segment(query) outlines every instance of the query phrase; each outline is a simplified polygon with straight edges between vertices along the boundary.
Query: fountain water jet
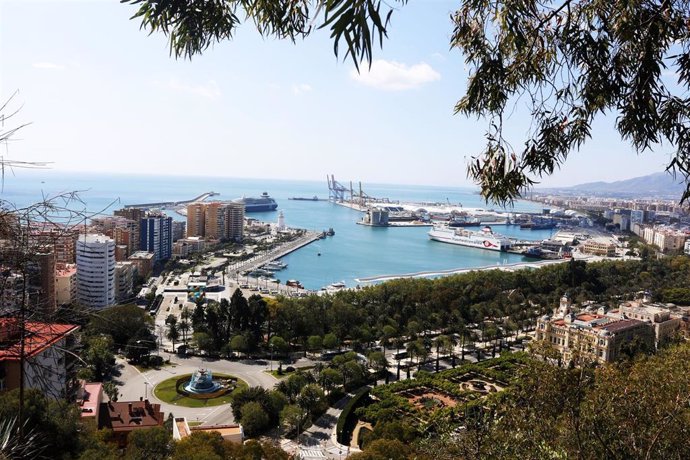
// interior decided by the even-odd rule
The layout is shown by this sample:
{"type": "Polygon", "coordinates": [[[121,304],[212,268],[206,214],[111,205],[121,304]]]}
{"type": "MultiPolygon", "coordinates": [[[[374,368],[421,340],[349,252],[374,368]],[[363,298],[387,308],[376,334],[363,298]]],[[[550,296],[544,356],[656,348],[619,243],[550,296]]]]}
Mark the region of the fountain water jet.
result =
{"type": "Polygon", "coordinates": [[[222,385],[220,383],[213,380],[211,371],[206,369],[199,369],[194,372],[188,383],[184,386],[184,390],[190,393],[197,394],[213,393],[221,389],[222,385]]]}

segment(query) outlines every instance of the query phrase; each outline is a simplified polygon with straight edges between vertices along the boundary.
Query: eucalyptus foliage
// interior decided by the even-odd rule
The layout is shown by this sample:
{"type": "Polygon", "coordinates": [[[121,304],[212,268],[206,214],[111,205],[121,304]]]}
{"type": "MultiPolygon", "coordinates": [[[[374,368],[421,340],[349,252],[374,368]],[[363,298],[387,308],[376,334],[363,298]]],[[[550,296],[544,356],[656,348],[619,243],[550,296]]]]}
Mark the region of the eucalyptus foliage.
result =
{"type": "Polygon", "coordinates": [[[141,27],[151,32],[161,32],[168,36],[171,56],[191,58],[196,54],[200,54],[210,46],[220,41],[233,38],[235,31],[243,21],[253,23],[262,36],[293,40],[307,36],[317,29],[328,28],[334,43],[334,52],[338,55],[341,44],[345,45],[345,57],[351,57],[357,67],[361,61],[372,62],[372,43],[377,41],[381,44],[384,36],[395,4],[405,4],[406,0],[383,2],[379,0],[121,0],[121,3],[137,5],[138,9],[131,19],[141,19],[141,27]]]}
{"type": "MultiPolygon", "coordinates": [[[[481,186],[482,196],[489,201],[509,203],[544,176],[552,173],[591,137],[591,127],[596,116],[609,113],[616,117],[615,126],[622,139],[630,143],[638,153],[657,148],[670,152],[668,171],[690,180],[690,103],[687,97],[690,79],[690,6],[688,1],[646,0],[463,0],[451,17],[453,25],[450,47],[462,52],[471,71],[466,91],[455,107],[454,112],[487,120],[486,147],[470,158],[467,174],[481,186]],[[518,103],[527,105],[532,121],[523,144],[514,144],[504,136],[504,126],[518,103]],[[671,74],[678,84],[669,87],[662,76],[671,74]]],[[[361,61],[371,63],[373,44],[386,37],[392,12],[407,1],[350,0],[120,0],[139,7],[132,18],[141,19],[141,27],[151,32],[163,32],[169,39],[171,55],[190,58],[217,42],[231,38],[242,21],[253,23],[262,35],[294,40],[305,37],[318,28],[329,29],[336,56],[343,47],[345,59],[350,57],[358,68],[361,61]]],[[[681,197],[682,202],[690,198],[690,186],[681,197]]]]}
{"type": "MultiPolygon", "coordinates": [[[[615,128],[639,152],[658,147],[674,150],[668,168],[672,173],[680,173],[687,181],[690,174],[690,133],[688,123],[690,105],[687,95],[690,73],[690,9],[688,1],[623,1],[615,0],[561,1],[511,0],[467,0],[453,16],[454,29],[450,45],[462,51],[472,69],[466,93],[456,106],[456,113],[485,117],[489,122],[486,149],[470,161],[469,174],[481,185],[484,198],[500,202],[510,201],[544,174],[550,174],[564,162],[570,152],[580,147],[591,135],[592,122],[597,115],[609,113],[616,116],[615,128]],[[503,137],[504,119],[517,99],[526,103],[531,112],[531,126],[522,147],[514,147],[503,137]],[[677,86],[666,86],[662,75],[675,75],[677,86]]],[[[682,195],[681,202],[690,198],[690,188],[682,195]]]]}

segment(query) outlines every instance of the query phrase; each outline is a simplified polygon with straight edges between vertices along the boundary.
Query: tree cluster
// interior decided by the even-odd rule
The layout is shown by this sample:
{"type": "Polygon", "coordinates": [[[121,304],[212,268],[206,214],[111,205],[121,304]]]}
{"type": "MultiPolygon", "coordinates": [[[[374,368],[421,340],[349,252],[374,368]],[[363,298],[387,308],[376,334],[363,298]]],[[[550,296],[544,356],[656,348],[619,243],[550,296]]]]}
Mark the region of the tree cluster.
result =
{"type": "MultiPolygon", "coordinates": [[[[389,349],[421,338],[409,351],[422,361],[432,348],[449,349],[454,335],[467,344],[474,339],[471,331],[480,331],[479,339],[488,341],[531,327],[539,315],[552,310],[565,292],[576,302],[591,300],[606,303],[631,296],[641,290],[651,290],[656,300],[679,299],[685,292],[676,290],[690,279],[690,261],[682,256],[659,260],[623,261],[589,263],[574,261],[533,270],[521,270],[513,272],[481,271],[431,280],[419,279],[398,280],[358,290],[341,292],[334,295],[259,300],[259,296],[252,296],[253,302],[230,301],[230,309],[212,303],[207,314],[202,307],[198,307],[198,317],[206,321],[197,323],[206,336],[208,347],[217,350],[230,338],[230,350],[244,352],[269,351],[268,343],[275,343],[274,353],[282,351],[285,343],[292,348],[308,351],[333,350],[345,345],[359,350],[377,341],[389,349]],[[449,336],[434,344],[426,336],[431,331],[440,331],[449,336]],[[232,348],[232,343],[239,334],[244,339],[238,339],[232,348]],[[237,321],[250,316],[251,320],[237,321]]],[[[232,299],[241,299],[236,291],[232,299]]]]}

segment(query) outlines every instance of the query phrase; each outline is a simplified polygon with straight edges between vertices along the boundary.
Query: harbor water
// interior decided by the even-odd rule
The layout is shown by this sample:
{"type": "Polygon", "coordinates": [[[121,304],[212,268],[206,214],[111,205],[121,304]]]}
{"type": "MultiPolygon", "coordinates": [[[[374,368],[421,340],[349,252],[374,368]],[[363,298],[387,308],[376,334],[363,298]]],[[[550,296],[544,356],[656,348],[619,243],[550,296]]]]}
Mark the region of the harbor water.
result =
{"type": "MultiPolygon", "coordinates": [[[[111,215],[112,211],[128,204],[186,200],[210,191],[219,192],[217,199],[228,200],[246,196],[258,196],[265,191],[273,197],[284,214],[287,226],[319,231],[334,228],[335,236],[319,240],[283,258],[289,266],[274,276],[283,283],[289,279],[299,280],[307,289],[318,289],[329,284],[342,281],[349,286],[358,285],[356,278],[501,265],[529,261],[521,256],[430,241],[427,235],[429,227],[395,228],[381,228],[356,225],[362,216],[361,212],[325,201],[311,201],[289,200],[290,197],[328,197],[327,181],[295,181],[268,179],[244,179],[209,177],[190,177],[61,173],[49,170],[37,171],[20,171],[14,176],[6,176],[1,197],[4,201],[22,207],[40,200],[42,196],[77,190],[85,204],[74,204],[73,208],[111,215]]],[[[364,184],[365,191],[371,196],[384,197],[405,202],[425,202],[461,204],[465,207],[491,209],[474,190],[467,188],[373,184],[364,184]]],[[[522,230],[517,226],[495,225],[494,231],[510,237],[525,240],[539,240],[550,237],[556,230],[522,230]]],[[[542,209],[535,202],[516,202],[514,211],[537,212],[542,209]]],[[[260,220],[277,222],[278,211],[247,214],[260,220]]],[[[173,211],[167,212],[177,220],[185,220],[173,211]]]]}

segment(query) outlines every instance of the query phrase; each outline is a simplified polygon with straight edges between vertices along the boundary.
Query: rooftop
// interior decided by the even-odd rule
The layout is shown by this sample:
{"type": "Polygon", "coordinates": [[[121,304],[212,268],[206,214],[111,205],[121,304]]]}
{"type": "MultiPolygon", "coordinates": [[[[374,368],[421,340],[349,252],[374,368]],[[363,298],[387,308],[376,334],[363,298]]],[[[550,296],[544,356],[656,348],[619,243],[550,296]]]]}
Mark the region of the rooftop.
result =
{"type": "Polygon", "coordinates": [[[99,424],[99,428],[107,428],[111,429],[115,432],[128,432],[134,429],[141,428],[148,428],[162,425],[164,420],[163,414],[160,409],[160,404],[152,404],[147,400],[142,401],[124,402],[115,402],[101,403],[100,407],[99,424]]]}
{"type": "Polygon", "coordinates": [[[614,334],[628,329],[636,327],[641,324],[646,324],[642,321],[631,319],[624,319],[615,321],[602,325],[600,328],[614,334]]]}
{"type": "Polygon", "coordinates": [[[81,394],[78,400],[81,408],[81,417],[94,417],[97,415],[99,406],[101,402],[103,383],[86,383],[83,385],[81,394]]]}
{"type": "Polygon", "coordinates": [[[101,234],[87,234],[79,237],[79,242],[104,244],[114,241],[105,235],[101,234]]]}
{"type": "Polygon", "coordinates": [[[56,269],[56,276],[58,277],[71,276],[77,273],[77,269],[75,264],[68,264],[56,269]]]}
{"type": "MultiPolygon", "coordinates": [[[[24,348],[24,353],[25,357],[31,357],[39,354],[59,341],[77,330],[79,326],[67,324],[55,324],[35,322],[26,322],[24,326],[25,333],[24,348]]],[[[19,328],[19,320],[16,318],[0,318],[0,361],[12,361],[19,360],[20,356],[20,342],[21,332],[19,328]]]]}
{"type": "Polygon", "coordinates": [[[227,425],[201,426],[190,427],[190,431],[194,432],[196,431],[200,431],[219,432],[223,437],[235,435],[239,435],[243,434],[243,430],[240,425],[232,424],[227,425]]]}

